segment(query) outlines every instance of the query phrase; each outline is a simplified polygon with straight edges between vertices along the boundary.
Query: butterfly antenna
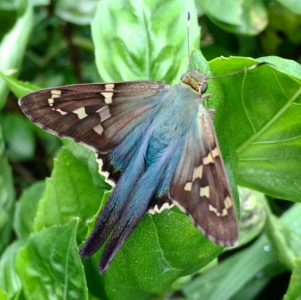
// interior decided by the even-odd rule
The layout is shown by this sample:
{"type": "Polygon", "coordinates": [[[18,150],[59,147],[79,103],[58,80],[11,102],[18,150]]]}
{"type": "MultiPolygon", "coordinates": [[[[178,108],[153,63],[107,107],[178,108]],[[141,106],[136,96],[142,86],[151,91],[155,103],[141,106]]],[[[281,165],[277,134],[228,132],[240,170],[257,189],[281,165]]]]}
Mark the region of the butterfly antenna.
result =
{"type": "Polygon", "coordinates": [[[188,11],[187,24],[187,42],[188,58],[190,71],[192,71],[192,66],[190,54],[190,14],[188,11]]]}
{"type": "Polygon", "coordinates": [[[267,65],[276,66],[272,64],[267,62],[261,62],[256,64],[255,64],[249,67],[245,68],[242,70],[235,71],[230,73],[218,76],[213,77],[209,77],[206,79],[217,79],[230,76],[244,72],[251,70],[252,70],[261,66],[264,65],[269,64],[267,65]]]}

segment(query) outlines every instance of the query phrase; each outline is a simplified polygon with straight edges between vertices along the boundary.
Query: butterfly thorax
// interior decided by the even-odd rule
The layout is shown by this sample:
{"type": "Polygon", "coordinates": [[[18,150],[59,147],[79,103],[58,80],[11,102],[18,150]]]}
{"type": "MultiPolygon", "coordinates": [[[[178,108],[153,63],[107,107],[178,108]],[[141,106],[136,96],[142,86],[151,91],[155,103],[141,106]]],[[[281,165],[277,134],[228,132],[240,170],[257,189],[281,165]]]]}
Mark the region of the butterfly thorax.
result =
{"type": "Polygon", "coordinates": [[[152,123],[152,130],[146,155],[146,166],[153,164],[172,143],[176,143],[177,147],[182,147],[184,141],[187,134],[198,120],[199,108],[202,102],[202,97],[201,92],[205,92],[206,82],[206,76],[198,70],[184,74],[178,84],[169,89],[165,96],[161,95],[161,99],[157,114],[152,123]]]}
{"type": "Polygon", "coordinates": [[[207,88],[207,76],[199,70],[194,70],[186,73],[181,76],[181,82],[188,87],[190,87],[192,91],[193,91],[201,95],[206,92],[207,88]]]}

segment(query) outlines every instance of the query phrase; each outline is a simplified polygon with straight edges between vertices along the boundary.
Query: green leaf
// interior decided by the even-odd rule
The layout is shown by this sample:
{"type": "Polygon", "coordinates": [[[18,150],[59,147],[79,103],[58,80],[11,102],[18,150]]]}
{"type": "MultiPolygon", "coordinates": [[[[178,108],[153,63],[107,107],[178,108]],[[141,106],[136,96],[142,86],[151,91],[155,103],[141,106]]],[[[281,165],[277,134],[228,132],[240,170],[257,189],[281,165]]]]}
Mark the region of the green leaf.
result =
{"type": "MultiPolygon", "coordinates": [[[[266,65],[254,70],[252,70],[235,75],[218,79],[223,86],[224,93],[229,110],[218,112],[220,120],[230,120],[230,122],[218,123],[216,127],[218,134],[219,140],[234,144],[238,157],[236,177],[239,184],[262,192],[275,197],[295,201],[300,201],[301,188],[301,162],[299,158],[301,153],[301,143],[300,139],[301,129],[301,118],[297,117],[301,114],[300,108],[301,92],[300,80],[290,74],[298,75],[295,69],[287,73],[280,71],[270,66],[266,65]],[[219,127],[223,125],[223,132],[228,133],[219,137],[219,127]]],[[[210,62],[210,66],[216,75],[225,74],[242,69],[255,63],[252,59],[235,57],[237,58],[219,58],[210,62]]]]}
{"type": "Polygon", "coordinates": [[[301,258],[296,258],[295,261],[295,266],[292,273],[291,278],[288,289],[284,297],[283,296],[283,300],[300,300],[301,298],[301,258]]]}
{"type": "Polygon", "coordinates": [[[244,250],[232,256],[214,268],[206,272],[199,277],[185,285],[182,290],[187,299],[206,299],[210,300],[219,299],[219,300],[230,299],[257,274],[264,269],[276,263],[277,265],[277,257],[274,251],[269,248],[267,238],[263,236],[251,246],[244,250]],[[266,251],[263,249],[269,249],[266,251]]]}
{"type": "Polygon", "coordinates": [[[97,211],[103,196],[103,191],[97,189],[94,185],[87,163],[92,156],[95,160],[95,154],[91,151],[86,149],[80,145],[72,143],[66,147],[62,148],[54,164],[54,168],[50,179],[46,180],[46,189],[43,198],[40,202],[35,221],[35,229],[38,231],[45,227],[49,227],[58,224],[67,224],[73,219],[79,217],[79,227],[78,236],[80,240],[84,239],[86,235],[85,222],[97,211]],[[73,155],[73,151],[77,154],[77,157],[73,155]],[[81,152],[81,159],[77,158],[81,152]]]}
{"type": "Polygon", "coordinates": [[[14,217],[14,228],[16,232],[18,237],[28,237],[30,233],[34,232],[34,219],[37,212],[39,202],[45,190],[45,181],[41,182],[37,182],[32,185],[25,191],[24,191],[16,205],[14,217]]]}
{"type": "Polygon", "coordinates": [[[268,23],[268,17],[266,9],[264,4],[262,1],[254,0],[249,1],[241,0],[212,1],[208,0],[201,0],[201,4],[203,9],[206,14],[212,21],[225,30],[231,32],[239,34],[250,35],[255,35],[259,33],[264,30],[268,23]]]}
{"type": "MultiPolygon", "coordinates": [[[[18,68],[20,67],[24,54],[25,50],[32,27],[32,7],[28,4],[26,0],[20,0],[19,3],[19,8],[20,16],[14,26],[4,37],[1,42],[0,47],[0,70],[4,72],[5,71],[18,68]],[[18,47],[15,46],[18,45],[18,47]]],[[[6,98],[9,92],[6,83],[0,78],[0,110],[6,101],[6,98]]]]}
{"type": "Polygon", "coordinates": [[[5,300],[9,300],[10,299],[7,294],[4,290],[0,288],[0,299],[5,300]]]}
{"type": "MultiPolygon", "coordinates": [[[[241,299],[246,297],[246,294],[240,294],[241,290],[248,286],[259,292],[256,286],[260,284],[261,289],[274,276],[284,271],[284,267],[280,264],[277,251],[268,240],[266,235],[262,235],[258,240],[247,248],[233,255],[221,263],[216,267],[210,270],[183,286],[182,290],[187,299],[205,299],[212,300],[217,299],[221,300],[226,299],[241,299]],[[243,295],[243,297],[238,297],[238,295],[243,295]]],[[[298,245],[295,242],[301,239],[300,232],[300,222],[301,204],[295,204],[281,217],[279,221],[286,225],[290,232],[284,233],[291,248],[294,243],[296,248],[300,249],[300,241],[298,245]]],[[[292,282],[293,289],[300,285],[300,280],[292,282]]],[[[296,261],[296,270],[300,267],[299,262],[296,261]]]]}
{"type": "Polygon", "coordinates": [[[24,96],[32,92],[40,89],[41,88],[30,83],[20,81],[15,78],[14,77],[5,75],[3,72],[0,72],[0,76],[6,83],[12,92],[19,98],[24,96]]]}
{"type": "Polygon", "coordinates": [[[85,0],[77,1],[69,0],[66,0],[62,1],[57,1],[57,5],[55,7],[56,9],[56,13],[59,17],[68,22],[80,25],[83,25],[90,24],[94,16],[97,4],[97,1],[89,1],[85,0]]]}
{"type": "MultiPolygon", "coordinates": [[[[23,247],[25,243],[25,239],[18,239],[8,246],[2,256],[0,262],[0,288],[3,288],[6,292],[8,296],[12,299],[20,294],[22,287],[19,277],[17,273],[15,265],[17,256],[21,247],[23,247]]],[[[0,295],[0,299],[2,299],[1,297],[0,295]]]]}
{"type": "Polygon", "coordinates": [[[15,23],[17,19],[17,6],[16,2],[7,0],[2,0],[0,3],[0,17],[2,25],[0,29],[0,40],[2,40],[3,36],[9,31],[11,30],[15,23]]]}
{"type": "Polygon", "coordinates": [[[86,282],[83,267],[80,259],[78,253],[76,238],[77,221],[73,220],[69,224],[60,226],[54,226],[50,228],[44,228],[40,231],[31,235],[26,244],[20,251],[17,260],[16,265],[26,299],[64,299],[88,299],[87,294],[86,282]]]}
{"type": "MultiPolygon", "coordinates": [[[[175,207],[174,209],[153,216],[149,215],[144,216],[140,222],[111,263],[109,269],[103,274],[106,286],[108,298],[116,299],[124,295],[124,299],[128,299],[134,293],[145,291],[156,294],[164,292],[177,278],[194,272],[208,263],[215,258],[221,253],[223,248],[214,244],[201,235],[199,231],[193,226],[189,218],[175,207]],[[113,287],[117,285],[124,288],[118,290],[113,287]]],[[[96,263],[96,257],[93,261],[96,263]]]]}
{"type": "Polygon", "coordinates": [[[7,154],[8,158],[14,161],[22,161],[31,159],[34,155],[35,149],[35,141],[34,134],[32,129],[33,125],[21,116],[16,114],[10,114],[6,114],[1,116],[1,123],[3,127],[4,136],[6,141],[7,149],[7,154]]]}
{"type": "Polygon", "coordinates": [[[281,58],[282,57],[272,56],[265,56],[267,57],[258,58],[258,61],[263,62],[265,62],[273,64],[277,69],[278,70],[285,74],[289,75],[290,77],[294,77],[298,80],[301,81],[301,71],[300,64],[295,61],[281,58]]]}
{"type": "Polygon", "coordinates": [[[278,2],[283,6],[290,10],[296,14],[301,14],[301,5],[300,1],[296,0],[277,0],[277,2],[278,2]]]}
{"type": "Polygon", "coordinates": [[[146,79],[159,80],[167,82],[171,82],[176,74],[179,66],[183,57],[187,57],[187,41],[186,26],[187,12],[191,12],[191,21],[190,34],[192,42],[197,37],[198,33],[197,14],[194,1],[190,0],[182,0],[175,2],[170,0],[162,2],[158,1],[142,1],[138,2],[135,0],[125,1],[113,1],[105,0],[98,2],[96,14],[92,24],[92,35],[95,46],[95,54],[98,71],[103,81],[140,80],[146,79]]]}
{"type": "Polygon", "coordinates": [[[4,141],[2,133],[2,128],[0,124],[0,238],[1,236],[0,243],[0,254],[1,254],[11,239],[12,227],[12,220],[14,205],[14,197],[15,197],[13,181],[12,172],[11,168],[5,155],[4,141]]]}
{"type": "Polygon", "coordinates": [[[239,236],[239,245],[240,247],[245,244],[249,243],[251,241],[261,233],[265,225],[266,220],[265,201],[264,195],[261,193],[241,187],[239,187],[240,205],[241,213],[240,217],[239,236]]]}

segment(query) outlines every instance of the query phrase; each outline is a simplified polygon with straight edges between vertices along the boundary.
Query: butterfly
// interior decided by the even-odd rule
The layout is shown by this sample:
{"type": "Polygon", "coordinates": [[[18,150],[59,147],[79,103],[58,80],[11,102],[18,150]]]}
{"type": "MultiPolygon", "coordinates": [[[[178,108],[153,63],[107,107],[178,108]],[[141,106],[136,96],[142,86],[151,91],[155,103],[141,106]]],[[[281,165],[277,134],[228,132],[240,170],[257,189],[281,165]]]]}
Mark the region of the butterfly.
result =
{"type": "Polygon", "coordinates": [[[105,176],[107,182],[115,186],[106,204],[99,214],[93,229],[80,250],[80,255],[84,258],[90,257],[108,240],[98,266],[99,272],[103,273],[144,214],[158,212],[175,204],[190,217],[193,223],[204,235],[217,244],[224,246],[234,246],[238,238],[238,226],[233,198],[212,120],[215,111],[204,106],[203,101],[211,96],[206,94],[208,77],[199,70],[190,70],[182,76],[179,83],[173,86],[161,82],[143,81],[82,84],[43,89],[29,94],[20,99],[19,104],[24,113],[37,125],[53,134],[70,139],[85,146],[95,152],[100,174],[105,176]]]}

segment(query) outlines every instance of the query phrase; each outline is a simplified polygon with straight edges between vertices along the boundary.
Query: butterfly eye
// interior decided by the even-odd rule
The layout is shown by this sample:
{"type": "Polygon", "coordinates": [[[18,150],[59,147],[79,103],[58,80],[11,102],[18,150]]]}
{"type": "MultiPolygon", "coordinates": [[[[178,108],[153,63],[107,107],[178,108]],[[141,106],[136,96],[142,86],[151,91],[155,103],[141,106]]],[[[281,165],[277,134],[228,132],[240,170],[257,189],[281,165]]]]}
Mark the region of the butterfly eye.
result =
{"type": "Polygon", "coordinates": [[[201,94],[205,93],[208,87],[207,82],[203,82],[200,88],[201,94]]]}
{"type": "Polygon", "coordinates": [[[181,81],[186,80],[190,79],[188,78],[190,77],[186,74],[188,73],[186,73],[182,75],[180,79],[181,81]]]}

